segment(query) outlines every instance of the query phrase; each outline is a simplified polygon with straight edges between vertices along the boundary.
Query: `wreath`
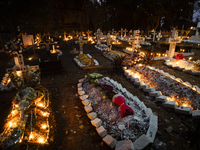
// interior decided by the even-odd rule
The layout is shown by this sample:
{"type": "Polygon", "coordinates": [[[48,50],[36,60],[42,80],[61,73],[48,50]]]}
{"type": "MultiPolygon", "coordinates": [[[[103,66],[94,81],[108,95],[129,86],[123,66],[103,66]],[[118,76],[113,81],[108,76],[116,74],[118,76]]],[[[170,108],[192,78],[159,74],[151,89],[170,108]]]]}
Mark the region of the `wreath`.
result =
{"type": "Polygon", "coordinates": [[[84,42],[84,40],[79,40],[79,45],[82,46],[83,46],[84,42]]]}
{"type": "Polygon", "coordinates": [[[11,40],[5,44],[5,49],[6,53],[8,53],[13,56],[17,56],[17,55],[22,53],[24,51],[24,47],[23,43],[19,40],[14,40],[16,39],[12,40],[11,40]]]}

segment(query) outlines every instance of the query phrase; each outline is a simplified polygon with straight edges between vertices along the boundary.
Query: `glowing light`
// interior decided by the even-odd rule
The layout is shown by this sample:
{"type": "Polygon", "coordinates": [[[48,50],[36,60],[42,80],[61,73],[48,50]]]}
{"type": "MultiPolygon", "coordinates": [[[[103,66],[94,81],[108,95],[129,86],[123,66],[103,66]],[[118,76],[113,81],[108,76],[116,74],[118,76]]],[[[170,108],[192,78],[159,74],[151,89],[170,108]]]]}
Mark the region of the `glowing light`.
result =
{"type": "Polygon", "coordinates": [[[44,123],[42,126],[43,129],[46,129],[47,127],[46,123],[45,125],[44,123]]]}
{"type": "Polygon", "coordinates": [[[38,140],[38,142],[42,144],[45,143],[44,140],[45,139],[40,137],[38,140]]]}
{"type": "Polygon", "coordinates": [[[45,107],[43,103],[38,103],[37,106],[40,107],[45,107]]]}
{"type": "Polygon", "coordinates": [[[9,123],[10,128],[13,124],[12,122],[9,122],[9,123]]]}
{"type": "Polygon", "coordinates": [[[32,60],[33,58],[34,57],[29,57],[28,60],[32,60]]]}
{"type": "Polygon", "coordinates": [[[192,57],[189,57],[189,61],[191,61],[192,57]]]}
{"type": "Polygon", "coordinates": [[[190,29],[193,29],[193,26],[191,26],[190,29]]]}
{"type": "Polygon", "coordinates": [[[22,71],[16,71],[17,76],[22,76],[22,71]]]}

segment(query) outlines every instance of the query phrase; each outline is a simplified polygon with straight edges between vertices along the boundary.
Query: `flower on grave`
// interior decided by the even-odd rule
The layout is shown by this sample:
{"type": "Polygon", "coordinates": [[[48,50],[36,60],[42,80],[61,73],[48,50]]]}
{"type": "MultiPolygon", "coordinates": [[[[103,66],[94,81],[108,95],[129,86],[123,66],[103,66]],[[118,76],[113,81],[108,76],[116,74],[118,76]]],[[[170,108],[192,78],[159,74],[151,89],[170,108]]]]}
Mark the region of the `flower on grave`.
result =
{"type": "Polygon", "coordinates": [[[24,51],[23,44],[20,40],[19,42],[19,38],[18,40],[14,39],[15,40],[10,40],[10,41],[6,43],[4,48],[6,52],[7,53],[8,53],[13,56],[17,56],[17,55],[22,53],[24,51]]]}

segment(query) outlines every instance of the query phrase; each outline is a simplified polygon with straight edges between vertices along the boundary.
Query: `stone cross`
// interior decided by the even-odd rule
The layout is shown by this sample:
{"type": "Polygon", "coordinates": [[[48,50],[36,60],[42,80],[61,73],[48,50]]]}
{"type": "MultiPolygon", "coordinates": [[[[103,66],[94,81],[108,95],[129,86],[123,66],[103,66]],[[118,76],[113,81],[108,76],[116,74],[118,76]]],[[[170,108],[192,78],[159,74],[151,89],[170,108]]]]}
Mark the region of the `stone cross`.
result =
{"type": "Polygon", "coordinates": [[[168,57],[172,58],[174,56],[174,52],[176,47],[176,43],[181,43],[181,39],[177,39],[178,35],[178,33],[175,29],[173,30],[172,31],[172,38],[169,38],[170,47],[169,48],[168,57]]]}
{"type": "Polygon", "coordinates": [[[101,44],[101,43],[100,39],[102,34],[104,34],[99,30],[101,29],[97,29],[97,31],[98,32],[94,33],[97,37],[97,44],[101,44]]]}
{"type": "Polygon", "coordinates": [[[111,37],[109,32],[107,35],[107,43],[108,51],[112,50],[111,49],[110,46],[111,48],[111,37]]]}
{"type": "Polygon", "coordinates": [[[153,37],[153,41],[155,41],[155,37],[156,33],[154,29],[153,37]]]}
{"type": "Polygon", "coordinates": [[[161,37],[162,39],[161,31],[162,30],[160,30],[159,34],[156,36],[158,41],[160,40],[161,37]]]}
{"type": "Polygon", "coordinates": [[[124,37],[126,37],[126,32],[128,32],[128,29],[127,31],[125,27],[124,34],[125,32],[124,37]]]}
{"type": "Polygon", "coordinates": [[[82,36],[80,36],[79,42],[80,50],[80,54],[83,54],[83,49],[84,39],[83,41],[82,36]]]}

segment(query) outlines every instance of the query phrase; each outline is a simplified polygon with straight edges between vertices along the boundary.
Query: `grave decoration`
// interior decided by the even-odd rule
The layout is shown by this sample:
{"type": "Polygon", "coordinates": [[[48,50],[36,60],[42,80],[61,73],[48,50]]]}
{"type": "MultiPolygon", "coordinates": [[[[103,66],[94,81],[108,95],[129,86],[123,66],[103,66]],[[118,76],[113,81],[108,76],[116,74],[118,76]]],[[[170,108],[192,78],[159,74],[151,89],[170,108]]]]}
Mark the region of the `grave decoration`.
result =
{"type": "MultiPolygon", "coordinates": [[[[35,44],[38,46],[40,46],[40,42],[42,41],[39,34],[37,34],[35,38],[35,44]]],[[[43,38],[42,37],[42,39],[43,39],[43,38]]]]}
{"type": "Polygon", "coordinates": [[[5,44],[5,49],[6,53],[10,53],[8,54],[13,56],[14,56],[14,57],[19,55],[20,54],[24,51],[24,46],[21,40],[17,39],[19,40],[14,39],[9,41],[5,44]]]}
{"type": "Polygon", "coordinates": [[[18,91],[12,102],[12,107],[9,115],[7,116],[5,125],[4,126],[4,130],[1,134],[0,139],[0,146],[4,149],[13,149],[17,144],[18,146],[19,147],[25,145],[29,148],[29,144],[36,145],[39,147],[48,144],[49,142],[50,127],[49,120],[50,115],[49,98],[49,94],[47,89],[43,87],[31,88],[32,87],[27,87],[18,91]]]}
{"type": "Polygon", "coordinates": [[[112,50],[110,51],[104,52],[103,55],[112,61],[118,57],[127,57],[128,55],[127,54],[120,51],[112,50]]]}
{"type": "MultiPolygon", "coordinates": [[[[78,66],[82,68],[83,67],[87,67],[91,65],[91,61],[92,57],[90,54],[81,54],[77,56],[74,58],[74,60],[77,64],[78,66]]],[[[98,61],[94,59],[94,65],[99,65],[98,61]]]]}
{"type": "Polygon", "coordinates": [[[101,45],[101,37],[103,34],[100,29],[97,29],[97,32],[93,34],[96,35],[97,43],[97,45],[101,45]]]}
{"type": "Polygon", "coordinates": [[[110,32],[109,34],[108,32],[106,39],[107,37],[107,51],[110,51],[112,47],[111,40],[110,32]]]}
{"type": "Polygon", "coordinates": [[[116,45],[121,45],[123,43],[118,40],[115,41],[111,42],[111,44],[116,45]]]}
{"type": "Polygon", "coordinates": [[[9,78],[9,73],[6,73],[2,79],[1,83],[0,84],[0,92],[9,91],[10,91],[14,88],[15,88],[14,84],[12,83],[10,77],[9,78]]]}
{"type": "Polygon", "coordinates": [[[132,149],[142,149],[146,147],[149,143],[153,143],[157,131],[158,125],[158,120],[157,116],[153,115],[152,110],[148,108],[135,96],[131,94],[124,88],[120,84],[113,80],[108,77],[104,77],[100,74],[96,73],[92,73],[85,76],[85,78],[79,80],[78,87],[78,93],[88,117],[91,119],[91,124],[96,127],[98,133],[106,144],[113,149],[114,147],[117,150],[123,147],[121,143],[128,142],[125,148],[130,147],[132,149]]]}
{"type": "Polygon", "coordinates": [[[184,114],[191,115],[191,113],[193,117],[200,118],[200,89],[198,86],[194,85],[193,86],[189,83],[187,82],[183,82],[180,78],[176,78],[161,70],[153,68],[154,67],[147,67],[143,65],[140,64],[125,70],[125,74],[133,83],[134,81],[134,85],[138,85],[141,90],[142,88],[145,92],[149,92],[149,95],[155,97],[157,101],[164,102],[163,104],[166,108],[167,107],[175,109],[176,112],[184,114]]]}
{"type": "Polygon", "coordinates": [[[28,35],[24,34],[26,35],[22,35],[22,40],[25,47],[28,48],[29,47],[30,49],[31,45],[33,45],[34,41],[33,35],[28,35]]]}
{"type": "Polygon", "coordinates": [[[195,75],[200,75],[200,60],[194,61],[190,61],[190,59],[188,60],[182,59],[184,60],[174,59],[166,59],[164,64],[167,65],[167,66],[172,68],[175,69],[182,71],[186,72],[184,73],[189,73],[195,75]]]}
{"type": "Polygon", "coordinates": [[[108,48],[106,44],[96,44],[97,45],[93,46],[99,50],[104,51],[106,51],[108,48]]]}

